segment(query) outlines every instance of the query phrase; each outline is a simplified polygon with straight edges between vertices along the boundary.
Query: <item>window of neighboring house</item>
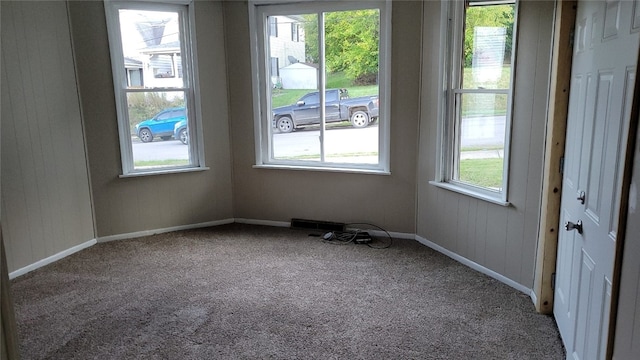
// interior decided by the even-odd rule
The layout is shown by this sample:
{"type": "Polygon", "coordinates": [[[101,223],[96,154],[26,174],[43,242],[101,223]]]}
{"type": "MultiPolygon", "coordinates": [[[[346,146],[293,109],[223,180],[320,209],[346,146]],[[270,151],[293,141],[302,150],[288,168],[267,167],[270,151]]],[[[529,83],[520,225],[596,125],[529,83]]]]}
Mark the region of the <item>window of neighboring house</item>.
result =
{"type": "Polygon", "coordinates": [[[441,144],[436,184],[457,191],[507,205],[507,190],[509,167],[509,149],[512,106],[513,79],[515,60],[515,25],[517,17],[517,1],[470,0],[464,1],[444,2],[443,21],[449,28],[443,31],[448,47],[443,60],[443,77],[446,89],[441,116],[441,144]]]}
{"type": "Polygon", "coordinates": [[[295,42],[299,42],[299,28],[300,24],[296,23],[291,23],[291,40],[295,42]]]}
{"type": "Polygon", "coordinates": [[[389,78],[391,1],[323,2],[291,3],[263,5],[259,2],[251,2],[249,8],[251,20],[252,63],[258,74],[254,88],[254,106],[256,145],[256,165],[268,167],[318,169],[379,173],[389,173],[389,78]],[[298,42],[269,36],[271,27],[275,20],[297,24],[298,42]],[[301,62],[292,67],[284,67],[276,72],[271,58],[296,59],[301,62]],[[272,86],[274,76],[278,76],[280,86],[272,86]]]}
{"type": "Polygon", "coordinates": [[[279,76],[279,59],[276,57],[272,57],[270,59],[270,63],[271,69],[270,69],[272,77],[273,76],[279,76]]]}
{"type": "Polygon", "coordinates": [[[191,5],[162,2],[131,2],[114,0],[105,2],[117,108],[123,176],[204,169],[203,154],[198,135],[200,125],[197,116],[196,100],[193,75],[195,65],[192,61],[192,30],[189,15],[192,10],[191,5]],[[125,60],[140,63],[141,70],[126,71],[125,60]],[[186,145],[181,139],[189,138],[186,145]],[[185,134],[176,134],[184,129],[185,134]]]}
{"type": "Polygon", "coordinates": [[[278,20],[276,17],[272,17],[270,18],[269,19],[269,35],[274,37],[278,37],[278,20]]]}
{"type": "Polygon", "coordinates": [[[140,87],[143,85],[142,80],[142,73],[141,69],[127,69],[127,83],[128,87],[140,87]]]}

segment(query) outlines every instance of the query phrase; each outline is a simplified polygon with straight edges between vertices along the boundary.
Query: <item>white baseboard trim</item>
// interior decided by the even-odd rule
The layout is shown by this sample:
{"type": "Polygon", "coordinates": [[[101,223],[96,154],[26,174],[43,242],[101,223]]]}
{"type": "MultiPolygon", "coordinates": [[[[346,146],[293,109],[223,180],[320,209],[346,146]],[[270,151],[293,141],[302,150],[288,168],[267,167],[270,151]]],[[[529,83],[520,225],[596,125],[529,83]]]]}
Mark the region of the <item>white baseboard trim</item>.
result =
{"type": "Polygon", "coordinates": [[[393,238],[398,239],[402,239],[415,240],[416,235],[414,234],[388,231],[387,233],[383,230],[367,228],[366,225],[361,228],[352,226],[349,227],[345,230],[352,230],[357,229],[365,231],[374,236],[380,237],[384,237],[388,234],[393,238]]]}
{"type": "Polygon", "coordinates": [[[244,218],[236,218],[234,219],[236,223],[254,225],[272,226],[275,227],[290,227],[290,222],[264,220],[248,219],[244,218]]]}
{"type": "Polygon", "coordinates": [[[475,270],[491,277],[505,284],[530,296],[532,295],[532,290],[500,274],[451,251],[424,238],[418,235],[415,235],[415,240],[461,263],[475,270]]]}
{"type": "Polygon", "coordinates": [[[72,254],[92,246],[97,243],[97,239],[93,239],[57,253],[53,255],[43,259],[19,269],[9,273],[9,279],[13,279],[17,277],[62,259],[72,254]]]}
{"type": "Polygon", "coordinates": [[[184,225],[158,229],[141,231],[123,234],[113,235],[98,238],[96,242],[101,243],[113,241],[130,239],[164,233],[175,231],[183,230],[187,230],[208,227],[221,225],[234,223],[234,218],[230,218],[226,219],[201,223],[188,225],[184,225]]]}
{"type": "Polygon", "coordinates": [[[537,296],[534,290],[532,289],[531,288],[530,294],[529,294],[531,299],[533,303],[533,304],[537,306],[536,303],[537,305],[537,296]]]}

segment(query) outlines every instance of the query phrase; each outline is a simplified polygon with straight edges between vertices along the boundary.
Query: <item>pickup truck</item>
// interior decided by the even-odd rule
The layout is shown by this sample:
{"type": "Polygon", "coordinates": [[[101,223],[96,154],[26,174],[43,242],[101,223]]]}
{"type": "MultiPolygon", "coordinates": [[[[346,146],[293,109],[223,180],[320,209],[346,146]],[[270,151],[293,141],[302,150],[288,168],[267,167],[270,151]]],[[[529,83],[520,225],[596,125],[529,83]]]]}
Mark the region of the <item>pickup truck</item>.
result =
{"type": "MultiPolygon", "coordinates": [[[[355,98],[350,98],[347,89],[327,89],[325,93],[325,106],[326,110],[325,123],[346,121],[350,121],[353,127],[359,128],[363,128],[376,121],[379,115],[379,100],[378,96],[367,96],[355,98]]],[[[289,133],[298,128],[303,126],[320,124],[320,116],[319,91],[311,92],[303,96],[294,104],[272,109],[272,126],[282,133],[289,133]]]]}

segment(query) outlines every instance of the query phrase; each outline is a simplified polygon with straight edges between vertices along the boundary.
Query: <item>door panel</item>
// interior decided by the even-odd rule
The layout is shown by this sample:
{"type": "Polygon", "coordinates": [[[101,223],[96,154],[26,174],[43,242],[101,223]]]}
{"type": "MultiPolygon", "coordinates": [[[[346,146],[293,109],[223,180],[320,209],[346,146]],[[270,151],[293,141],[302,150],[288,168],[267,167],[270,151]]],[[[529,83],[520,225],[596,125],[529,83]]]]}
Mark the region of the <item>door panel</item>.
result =
{"type": "Polygon", "coordinates": [[[598,325],[589,322],[589,311],[592,304],[592,298],[590,295],[593,291],[592,287],[593,285],[594,272],[596,264],[594,260],[584,251],[582,251],[579,271],[576,314],[576,330],[574,336],[574,346],[572,356],[577,359],[586,359],[585,354],[586,343],[589,331],[589,326],[598,325]]]}
{"type": "Polygon", "coordinates": [[[560,231],[558,248],[554,313],[569,359],[602,359],[606,352],[611,300],[611,294],[619,188],[620,155],[626,141],[626,125],[628,121],[632,82],[630,78],[634,77],[639,41],[639,32],[634,29],[634,9],[638,3],[626,0],[579,1],[576,22],[576,38],[572,69],[572,84],[569,107],[565,153],[565,169],[561,209],[561,223],[583,224],[579,231],[574,225],[560,231]]]}
{"type": "Polygon", "coordinates": [[[587,179],[587,192],[590,196],[586,200],[586,206],[587,212],[595,223],[598,224],[601,211],[603,178],[605,165],[603,159],[607,127],[609,110],[613,76],[611,72],[599,73],[596,95],[594,114],[592,120],[591,143],[589,144],[590,152],[590,157],[588,162],[589,172],[587,179]]]}

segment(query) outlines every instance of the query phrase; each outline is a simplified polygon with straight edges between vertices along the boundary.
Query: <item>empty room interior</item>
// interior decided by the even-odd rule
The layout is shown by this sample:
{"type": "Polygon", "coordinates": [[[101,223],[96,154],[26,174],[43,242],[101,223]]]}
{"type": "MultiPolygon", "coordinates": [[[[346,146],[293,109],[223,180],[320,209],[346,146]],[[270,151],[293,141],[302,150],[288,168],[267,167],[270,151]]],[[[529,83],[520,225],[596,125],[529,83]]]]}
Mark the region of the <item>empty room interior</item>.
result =
{"type": "Polygon", "coordinates": [[[1,124],[2,358],[389,358],[640,359],[640,217],[638,213],[640,82],[636,76],[640,38],[640,0],[438,0],[291,1],[287,0],[1,1],[1,124]]]}

